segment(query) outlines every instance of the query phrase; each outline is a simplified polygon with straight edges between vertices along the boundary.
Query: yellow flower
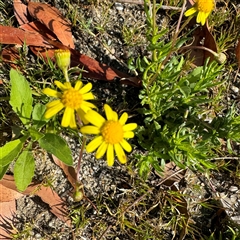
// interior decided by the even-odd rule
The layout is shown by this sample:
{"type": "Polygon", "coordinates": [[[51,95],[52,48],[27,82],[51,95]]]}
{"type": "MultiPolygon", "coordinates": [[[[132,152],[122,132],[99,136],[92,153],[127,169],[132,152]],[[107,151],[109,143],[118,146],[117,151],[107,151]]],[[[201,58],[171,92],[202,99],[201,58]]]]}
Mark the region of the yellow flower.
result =
{"type": "Polygon", "coordinates": [[[214,4],[214,0],[196,0],[196,1],[192,8],[191,8],[185,12],[185,16],[187,17],[196,13],[197,13],[197,17],[196,21],[197,23],[201,23],[203,25],[205,24],[206,20],[211,12],[214,8],[215,2],[214,4]]]}
{"type": "Polygon", "coordinates": [[[45,118],[49,119],[55,115],[60,111],[65,108],[61,124],[64,127],[77,128],[75,117],[75,110],[80,118],[85,124],[88,123],[84,117],[85,113],[92,108],[96,108],[94,104],[88,102],[86,101],[94,99],[94,95],[90,91],[92,88],[92,83],[87,83],[84,87],[82,81],[77,81],[74,88],[72,87],[70,82],[65,82],[63,85],[60,81],[55,81],[54,84],[63,92],[59,92],[55,90],[48,88],[43,89],[43,93],[49,96],[54,97],[59,99],[51,102],[46,105],[47,109],[45,113],[45,118]]]}
{"type": "Polygon", "coordinates": [[[133,130],[137,127],[136,123],[125,124],[128,118],[128,113],[123,113],[119,119],[117,113],[111,109],[109,105],[105,104],[104,107],[105,113],[107,120],[100,115],[100,114],[93,110],[88,111],[85,116],[85,117],[93,126],[90,125],[81,127],[80,132],[84,134],[92,134],[97,135],[86,147],[86,152],[94,152],[97,148],[96,154],[96,158],[98,159],[104,156],[105,152],[107,156],[107,162],[108,166],[112,166],[114,162],[114,152],[115,152],[119,160],[122,164],[126,163],[127,159],[124,150],[128,152],[132,152],[132,147],[124,138],[133,138],[134,136],[133,130]]]}

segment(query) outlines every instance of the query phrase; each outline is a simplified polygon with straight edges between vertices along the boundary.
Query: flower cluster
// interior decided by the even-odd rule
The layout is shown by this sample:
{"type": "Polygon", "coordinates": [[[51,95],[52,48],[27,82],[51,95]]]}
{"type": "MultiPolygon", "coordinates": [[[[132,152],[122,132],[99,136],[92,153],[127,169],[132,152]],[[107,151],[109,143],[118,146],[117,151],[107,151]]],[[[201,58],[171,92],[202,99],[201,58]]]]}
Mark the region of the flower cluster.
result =
{"type": "MultiPolygon", "coordinates": [[[[96,150],[96,158],[98,159],[104,156],[106,152],[108,165],[111,166],[114,164],[114,154],[115,152],[121,164],[122,163],[126,163],[127,159],[124,150],[131,153],[132,147],[126,140],[126,138],[133,138],[134,134],[133,130],[137,127],[137,123],[132,123],[126,124],[128,117],[128,113],[123,113],[119,119],[116,111],[113,111],[109,105],[105,104],[104,107],[106,119],[94,110],[96,106],[87,100],[93,100],[94,96],[91,91],[92,87],[91,83],[84,84],[78,80],[73,88],[67,77],[65,84],[55,80],[54,84],[61,90],[60,92],[50,88],[44,88],[43,93],[56,99],[46,105],[45,119],[51,118],[64,109],[63,117],[61,123],[62,127],[69,127],[77,130],[77,126],[75,114],[77,114],[78,118],[82,121],[83,125],[80,129],[80,132],[84,134],[97,135],[86,147],[86,152],[92,152],[96,150]],[[85,125],[90,123],[93,125],[85,125]]],[[[64,50],[54,52],[59,67],[61,68],[64,73],[68,67],[70,62],[66,58],[67,55],[70,59],[70,54],[64,52],[64,50]]]]}
{"type": "Polygon", "coordinates": [[[206,20],[214,8],[215,5],[214,0],[196,0],[196,1],[192,8],[188,9],[185,13],[186,18],[187,17],[196,14],[197,16],[196,22],[199,23],[201,23],[203,26],[206,22],[206,20]]]}

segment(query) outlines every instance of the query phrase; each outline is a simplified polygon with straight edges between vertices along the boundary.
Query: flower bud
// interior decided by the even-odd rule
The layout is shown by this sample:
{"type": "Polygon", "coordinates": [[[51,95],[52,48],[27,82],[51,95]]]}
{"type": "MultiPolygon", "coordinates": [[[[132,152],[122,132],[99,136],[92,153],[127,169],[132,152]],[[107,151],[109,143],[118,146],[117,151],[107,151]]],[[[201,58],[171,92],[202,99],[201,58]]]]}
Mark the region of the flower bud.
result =
{"type": "Polygon", "coordinates": [[[63,72],[67,71],[68,68],[70,64],[70,58],[71,54],[69,50],[57,49],[59,50],[55,50],[54,54],[55,56],[56,62],[58,66],[63,72]]]}

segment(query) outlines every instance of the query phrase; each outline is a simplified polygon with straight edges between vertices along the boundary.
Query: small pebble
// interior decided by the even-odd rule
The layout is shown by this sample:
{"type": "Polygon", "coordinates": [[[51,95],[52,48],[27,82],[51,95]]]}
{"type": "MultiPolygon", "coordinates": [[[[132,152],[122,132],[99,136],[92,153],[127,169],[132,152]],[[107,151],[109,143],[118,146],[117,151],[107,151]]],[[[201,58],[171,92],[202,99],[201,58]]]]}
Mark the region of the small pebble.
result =
{"type": "Polygon", "coordinates": [[[115,3],[115,6],[118,11],[123,11],[123,5],[120,3],[115,3]]]}
{"type": "Polygon", "coordinates": [[[38,232],[35,236],[36,239],[40,239],[42,237],[38,232]]]}
{"type": "Polygon", "coordinates": [[[231,186],[229,189],[229,191],[234,192],[236,192],[238,189],[239,188],[235,186],[231,186]]]}
{"type": "Polygon", "coordinates": [[[239,88],[234,86],[231,86],[231,90],[235,93],[238,93],[239,92],[239,88]]]}
{"type": "Polygon", "coordinates": [[[236,203],[237,198],[235,194],[233,195],[232,196],[231,194],[230,199],[233,204],[236,203]]]}

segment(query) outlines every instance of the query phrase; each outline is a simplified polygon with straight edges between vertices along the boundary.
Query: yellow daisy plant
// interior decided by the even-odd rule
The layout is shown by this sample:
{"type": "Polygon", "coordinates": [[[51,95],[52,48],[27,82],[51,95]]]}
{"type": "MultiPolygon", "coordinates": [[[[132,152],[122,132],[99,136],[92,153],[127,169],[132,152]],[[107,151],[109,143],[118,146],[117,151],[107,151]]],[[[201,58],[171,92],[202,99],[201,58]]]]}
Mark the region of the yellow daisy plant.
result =
{"type": "Polygon", "coordinates": [[[196,1],[192,8],[188,9],[185,13],[184,15],[187,17],[192,15],[197,14],[197,18],[196,21],[197,23],[201,23],[203,26],[206,22],[206,20],[211,12],[214,8],[215,4],[214,0],[196,0],[196,1]]]}
{"type": "Polygon", "coordinates": [[[89,125],[81,127],[80,132],[84,134],[92,134],[97,135],[86,147],[86,152],[92,152],[97,149],[95,157],[98,159],[104,156],[106,152],[108,166],[112,166],[114,163],[114,152],[117,156],[119,161],[123,164],[127,162],[127,158],[124,151],[131,152],[133,147],[124,139],[133,138],[134,134],[133,130],[136,129],[137,125],[136,123],[132,123],[126,124],[128,117],[128,113],[124,112],[119,119],[117,113],[111,109],[109,105],[105,104],[104,107],[106,119],[94,110],[90,110],[86,113],[85,118],[93,125],[89,125]]]}
{"type": "Polygon", "coordinates": [[[63,127],[77,128],[75,117],[75,113],[76,111],[83,123],[88,123],[84,117],[85,113],[92,108],[96,108],[94,104],[86,101],[94,99],[94,95],[90,92],[92,88],[92,84],[88,82],[85,86],[81,81],[77,81],[73,88],[70,82],[62,83],[58,81],[53,82],[61,91],[61,92],[48,88],[43,89],[43,93],[47,95],[58,99],[51,102],[46,105],[47,109],[44,116],[48,119],[55,115],[63,109],[64,109],[63,117],[61,123],[63,127]]]}

